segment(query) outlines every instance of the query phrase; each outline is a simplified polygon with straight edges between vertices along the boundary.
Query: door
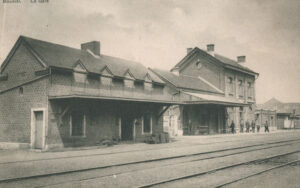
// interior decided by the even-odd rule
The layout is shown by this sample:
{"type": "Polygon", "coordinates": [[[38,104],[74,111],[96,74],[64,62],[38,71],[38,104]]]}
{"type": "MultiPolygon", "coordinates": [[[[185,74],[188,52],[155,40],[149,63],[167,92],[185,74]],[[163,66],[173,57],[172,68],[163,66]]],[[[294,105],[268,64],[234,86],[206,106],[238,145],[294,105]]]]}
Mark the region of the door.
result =
{"type": "Polygon", "coordinates": [[[122,117],[121,126],[121,139],[124,140],[133,140],[133,122],[134,118],[128,116],[124,116],[122,117]]]}
{"type": "Polygon", "coordinates": [[[77,111],[73,111],[72,114],[72,125],[71,136],[84,136],[84,116],[83,112],[77,111]]]}
{"type": "Polygon", "coordinates": [[[36,111],[34,112],[35,120],[35,139],[34,148],[38,149],[42,149],[43,147],[43,138],[44,134],[43,133],[44,130],[43,125],[44,127],[43,122],[44,122],[43,117],[43,111],[36,111]]]}

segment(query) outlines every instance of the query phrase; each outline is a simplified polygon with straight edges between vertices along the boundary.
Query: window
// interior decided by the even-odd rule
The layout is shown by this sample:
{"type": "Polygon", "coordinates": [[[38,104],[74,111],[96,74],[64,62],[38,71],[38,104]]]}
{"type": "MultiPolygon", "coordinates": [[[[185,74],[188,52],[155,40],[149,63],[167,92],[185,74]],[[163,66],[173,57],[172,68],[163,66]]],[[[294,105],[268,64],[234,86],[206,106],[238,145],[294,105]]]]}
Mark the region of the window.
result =
{"type": "Polygon", "coordinates": [[[125,87],[132,88],[134,88],[134,80],[124,79],[124,83],[125,87]]]}
{"type": "Polygon", "coordinates": [[[75,72],[74,73],[74,78],[75,82],[80,83],[85,83],[86,78],[86,74],[75,72]]]}
{"type": "Polygon", "coordinates": [[[248,82],[248,88],[251,88],[251,84],[252,86],[251,82],[248,82]]]}
{"type": "Polygon", "coordinates": [[[239,86],[242,86],[243,85],[243,81],[241,80],[239,80],[239,86]]]}
{"type": "Polygon", "coordinates": [[[6,74],[8,73],[4,74],[1,75],[0,73],[0,81],[7,81],[8,79],[8,74],[6,74]]]}
{"type": "Polygon", "coordinates": [[[247,90],[248,98],[253,98],[253,94],[254,96],[253,91],[253,86],[251,82],[248,82],[247,85],[247,90]]]}
{"type": "Polygon", "coordinates": [[[70,134],[71,136],[75,136],[84,137],[85,135],[85,124],[86,122],[84,113],[79,111],[73,111],[71,115],[70,130],[70,134]]]}
{"type": "Polygon", "coordinates": [[[101,76],[100,78],[102,86],[103,85],[107,85],[108,86],[112,85],[112,78],[111,77],[107,77],[101,76]]]}
{"type": "Polygon", "coordinates": [[[203,65],[201,62],[198,62],[196,63],[197,69],[201,69],[203,65]]]}
{"type": "Polygon", "coordinates": [[[235,93],[234,90],[233,78],[232,77],[228,77],[228,81],[227,79],[228,85],[227,83],[228,87],[228,90],[230,95],[233,95],[235,93]]]}
{"type": "Polygon", "coordinates": [[[145,116],[144,114],[143,121],[143,132],[144,134],[147,133],[151,134],[152,132],[152,118],[150,114],[146,114],[145,116]]]}
{"type": "Polygon", "coordinates": [[[239,92],[239,96],[242,97],[244,96],[244,90],[243,81],[241,80],[238,81],[239,92]]]}
{"type": "Polygon", "coordinates": [[[20,87],[19,90],[19,95],[23,95],[23,87],[20,87]]]}
{"type": "Polygon", "coordinates": [[[152,83],[146,82],[144,82],[144,89],[150,91],[152,90],[152,83]]]}

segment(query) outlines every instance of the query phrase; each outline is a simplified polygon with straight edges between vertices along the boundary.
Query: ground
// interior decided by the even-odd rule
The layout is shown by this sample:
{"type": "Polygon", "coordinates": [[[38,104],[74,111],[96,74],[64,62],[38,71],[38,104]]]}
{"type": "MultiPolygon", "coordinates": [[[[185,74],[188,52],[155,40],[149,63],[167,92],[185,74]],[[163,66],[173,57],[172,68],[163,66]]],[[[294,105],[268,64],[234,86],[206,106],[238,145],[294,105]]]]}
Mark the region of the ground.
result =
{"type": "Polygon", "coordinates": [[[117,145],[110,147],[101,147],[75,148],[62,151],[53,151],[43,152],[27,150],[0,150],[0,187],[38,187],[43,186],[52,187],[140,187],[148,185],[162,187],[217,187],[221,185],[229,187],[285,187],[299,184],[300,180],[293,175],[299,176],[300,172],[299,165],[292,165],[276,169],[225,185],[227,183],[242,177],[246,177],[254,173],[266,170],[279,164],[284,160],[268,162],[242,165],[228,168],[230,166],[281,154],[291,153],[285,161],[289,162],[300,158],[298,151],[300,143],[300,131],[278,131],[269,133],[251,133],[204,136],[188,136],[176,137],[173,142],[165,144],[146,144],[142,143],[117,145]],[[199,176],[200,173],[209,172],[199,176]],[[171,182],[160,183],[167,180],[171,182]],[[181,179],[178,177],[186,177],[181,179]]]}

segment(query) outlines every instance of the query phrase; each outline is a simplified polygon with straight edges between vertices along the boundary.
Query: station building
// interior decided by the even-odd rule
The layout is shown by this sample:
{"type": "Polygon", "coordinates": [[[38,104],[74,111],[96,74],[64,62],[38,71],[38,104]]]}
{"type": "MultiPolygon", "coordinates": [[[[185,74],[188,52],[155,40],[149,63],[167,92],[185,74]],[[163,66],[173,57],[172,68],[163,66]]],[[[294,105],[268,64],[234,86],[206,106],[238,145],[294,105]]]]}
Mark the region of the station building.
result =
{"type": "Polygon", "coordinates": [[[12,145],[40,149],[47,149],[59,147],[80,146],[87,146],[99,144],[102,140],[131,141],[142,142],[147,140],[152,134],[159,134],[163,132],[162,114],[165,107],[177,103],[178,99],[172,95],[175,91],[165,86],[165,82],[146,68],[142,64],[101,54],[100,47],[100,42],[94,41],[82,44],[81,49],[77,49],[26,37],[20,36],[5,60],[1,66],[0,87],[0,142],[12,145]]]}
{"type": "MultiPolygon", "coordinates": [[[[245,56],[238,56],[236,61],[220,55],[215,52],[213,44],[208,44],[206,51],[197,47],[187,49],[187,53],[185,57],[169,71],[155,69],[152,71],[158,75],[169,87],[178,89],[178,95],[183,94],[189,98],[181,97],[183,105],[177,106],[178,110],[172,109],[172,112],[166,115],[173,118],[176,116],[177,120],[169,120],[169,126],[174,127],[171,122],[176,122],[177,128],[171,130],[178,130],[176,134],[190,135],[217,134],[230,132],[230,125],[233,120],[235,124],[236,133],[240,131],[240,123],[255,120],[255,82],[259,74],[244,66],[246,58],[245,56]]],[[[174,131],[170,135],[174,135],[174,131]]]]}
{"type": "Polygon", "coordinates": [[[249,119],[254,118],[254,111],[252,107],[255,102],[254,85],[258,74],[237,62],[213,53],[213,46],[209,45],[207,51],[196,48],[188,50],[188,54],[170,71],[146,68],[142,64],[135,62],[105,55],[101,53],[100,42],[94,41],[81,44],[81,49],[72,48],[23,36],[20,36],[1,66],[0,79],[0,148],[20,147],[47,150],[53,148],[58,148],[78,146],[91,146],[100,144],[104,140],[142,142],[146,142],[154,137],[161,139],[166,131],[173,135],[191,135],[227,133],[230,121],[236,122],[237,132],[239,119],[249,119]]]}
{"type": "Polygon", "coordinates": [[[274,98],[273,98],[262,104],[258,105],[260,109],[261,109],[265,111],[273,111],[276,113],[275,117],[276,121],[276,125],[277,129],[299,129],[300,127],[300,103],[284,103],[274,98]]]}

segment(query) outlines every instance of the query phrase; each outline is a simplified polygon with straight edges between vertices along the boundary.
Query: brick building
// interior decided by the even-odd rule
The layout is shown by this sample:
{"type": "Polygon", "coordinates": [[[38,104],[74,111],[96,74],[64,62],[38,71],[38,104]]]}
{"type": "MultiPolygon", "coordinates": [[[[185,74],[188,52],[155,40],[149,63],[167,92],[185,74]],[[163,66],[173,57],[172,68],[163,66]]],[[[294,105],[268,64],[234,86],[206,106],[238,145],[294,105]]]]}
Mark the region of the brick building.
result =
{"type": "Polygon", "coordinates": [[[269,130],[272,131],[277,130],[277,117],[276,119],[277,114],[275,110],[269,110],[258,108],[256,108],[255,113],[256,125],[260,125],[261,129],[260,129],[262,132],[265,131],[265,126],[267,120],[269,126],[269,130]]]}
{"type": "MultiPolygon", "coordinates": [[[[196,47],[187,49],[187,55],[169,71],[165,71],[157,69],[153,70],[168,86],[177,90],[180,99],[183,104],[178,106],[178,110],[172,110],[172,116],[178,117],[177,126],[182,130],[184,135],[215,134],[228,132],[230,123],[234,120],[236,127],[236,131],[239,131],[241,121],[250,121],[254,120],[255,106],[255,81],[259,74],[242,65],[245,63],[245,56],[239,56],[236,61],[214,53],[214,44],[207,45],[207,50],[203,50],[196,47]]],[[[166,116],[170,116],[169,112],[166,116]]]]}
{"type": "Polygon", "coordinates": [[[170,71],[146,68],[142,64],[101,54],[100,42],[94,41],[82,44],[80,49],[78,49],[26,37],[20,36],[1,66],[0,77],[0,148],[6,143],[13,147],[28,147],[45,150],[58,147],[89,146],[100,144],[104,140],[145,142],[154,138],[163,140],[163,132],[166,131],[173,135],[215,134],[228,132],[228,125],[232,120],[239,124],[240,119],[249,120],[254,119],[254,110],[252,106],[255,102],[254,85],[258,74],[237,62],[213,53],[213,46],[209,44],[207,52],[198,48],[188,49],[188,54],[170,71]]]}
{"type": "Polygon", "coordinates": [[[178,99],[173,94],[175,90],[165,86],[165,82],[142,65],[138,63],[104,55],[100,52],[100,42],[92,41],[81,45],[81,50],[34,39],[20,36],[5,60],[1,66],[0,83],[0,143],[9,143],[14,146],[29,147],[39,149],[46,149],[60,147],[91,145],[99,144],[103,140],[128,140],[140,142],[145,141],[154,134],[159,135],[163,130],[163,121],[162,114],[167,106],[177,103],[178,99]]]}
{"type": "Polygon", "coordinates": [[[300,103],[284,103],[274,98],[273,98],[262,104],[261,104],[258,106],[262,109],[267,110],[271,110],[276,112],[276,123],[277,129],[292,129],[296,128],[299,129],[300,127],[300,103]]]}

